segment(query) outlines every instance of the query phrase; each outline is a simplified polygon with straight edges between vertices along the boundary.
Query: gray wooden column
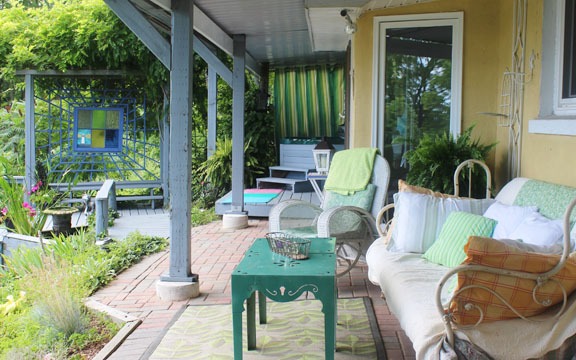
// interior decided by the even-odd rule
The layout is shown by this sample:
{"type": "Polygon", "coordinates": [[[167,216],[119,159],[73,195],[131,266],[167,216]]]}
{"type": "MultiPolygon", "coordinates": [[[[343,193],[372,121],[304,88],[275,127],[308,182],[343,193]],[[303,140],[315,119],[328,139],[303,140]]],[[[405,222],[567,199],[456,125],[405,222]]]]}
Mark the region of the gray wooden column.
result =
{"type": "Polygon", "coordinates": [[[198,282],[198,276],[191,273],[191,219],[190,215],[191,205],[191,150],[193,69],[193,2],[186,0],[172,0],[171,68],[170,75],[170,139],[169,186],[171,195],[170,200],[170,260],[169,273],[162,277],[162,281],[187,282],[198,282]]]}
{"type": "Polygon", "coordinates": [[[244,201],[243,193],[244,187],[244,106],[245,80],[245,35],[235,35],[233,38],[233,78],[232,85],[233,89],[232,132],[232,139],[233,143],[232,152],[232,197],[231,208],[229,213],[240,214],[244,213],[243,209],[244,201]]]}
{"type": "Polygon", "coordinates": [[[168,120],[170,115],[167,112],[170,107],[169,104],[169,98],[165,95],[169,90],[164,91],[164,97],[163,112],[161,126],[161,161],[160,165],[161,169],[161,177],[163,196],[163,201],[164,205],[170,204],[169,203],[170,198],[169,193],[169,181],[168,177],[169,171],[168,165],[169,167],[170,143],[169,139],[170,129],[168,120]]]}
{"type": "MultiPolygon", "coordinates": [[[[34,103],[34,76],[28,73],[25,76],[25,179],[27,190],[29,191],[36,181],[35,176],[35,166],[36,162],[35,151],[35,118],[34,114],[35,110],[34,103]]],[[[28,198],[28,194],[24,196],[28,198]]]]}
{"type": "Polygon", "coordinates": [[[217,117],[217,74],[213,66],[209,64],[208,67],[207,92],[208,92],[207,97],[208,107],[207,111],[208,115],[207,142],[207,156],[208,158],[213,154],[216,149],[216,145],[217,117]]]}

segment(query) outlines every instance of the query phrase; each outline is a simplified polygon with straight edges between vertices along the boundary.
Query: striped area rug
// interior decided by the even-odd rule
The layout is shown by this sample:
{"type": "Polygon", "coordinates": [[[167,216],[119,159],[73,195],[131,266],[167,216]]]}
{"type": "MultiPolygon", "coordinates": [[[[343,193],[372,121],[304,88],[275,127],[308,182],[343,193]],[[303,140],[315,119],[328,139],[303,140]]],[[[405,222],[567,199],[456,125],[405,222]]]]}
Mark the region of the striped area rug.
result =
{"type": "MultiPolygon", "coordinates": [[[[286,303],[268,302],[268,324],[260,325],[257,320],[257,350],[246,351],[246,325],[243,326],[244,359],[324,359],[324,317],[321,311],[321,302],[316,300],[301,300],[286,303]]],[[[148,351],[149,359],[233,359],[232,311],[229,305],[186,306],[181,313],[177,314],[175,320],[148,351]]],[[[356,298],[352,299],[338,299],[337,351],[334,359],[386,359],[383,342],[379,333],[371,303],[369,298],[356,298]]],[[[246,318],[244,314],[243,319],[245,324],[246,318]]]]}

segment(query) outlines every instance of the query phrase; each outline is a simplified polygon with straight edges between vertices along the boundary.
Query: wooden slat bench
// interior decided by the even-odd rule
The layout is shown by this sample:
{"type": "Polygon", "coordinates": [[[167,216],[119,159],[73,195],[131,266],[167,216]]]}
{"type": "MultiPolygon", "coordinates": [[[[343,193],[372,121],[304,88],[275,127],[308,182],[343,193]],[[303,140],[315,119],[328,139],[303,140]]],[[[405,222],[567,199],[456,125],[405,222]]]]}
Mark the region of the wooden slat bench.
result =
{"type": "MultiPolygon", "coordinates": [[[[151,201],[152,210],[156,208],[156,200],[163,200],[165,195],[157,195],[153,193],[157,189],[162,189],[162,182],[159,180],[146,180],[142,181],[115,181],[116,190],[127,189],[149,189],[149,194],[145,195],[138,195],[116,196],[116,201],[140,201],[147,200],[151,201]]],[[[61,192],[70,192],[70,198],[65,201],[70,203],[75,202],[82,202],[82,198],[75,198],[74,193],[93,191],[98,191],[104,183],[103,181],[97,181],[93,182],[79,182],[75,184],[63,183],[50,183],[49,186],[61,192]]]]}

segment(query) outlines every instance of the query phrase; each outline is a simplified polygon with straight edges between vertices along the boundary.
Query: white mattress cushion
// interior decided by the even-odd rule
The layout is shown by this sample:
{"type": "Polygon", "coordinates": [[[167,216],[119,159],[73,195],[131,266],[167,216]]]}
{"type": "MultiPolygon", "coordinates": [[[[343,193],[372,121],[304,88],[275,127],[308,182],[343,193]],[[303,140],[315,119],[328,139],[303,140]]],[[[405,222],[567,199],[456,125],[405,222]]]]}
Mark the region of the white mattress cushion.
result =
{"type": "MultiPolygon", "coordinates": [[[[438,348],[445,333],[443,322],[435,304],[435,294],[437,283],[449,269],[426,261],[418,254],[392,252],[388,251],[383,241],[377,239],[368,249],[366,259],[369,269],[368,274],[369,280],[380,286],[385,296],[389,309],[398,319],[402,328],[413,343],[417,360],[431,360],[438,359],[438,348]]],[[[519,319],[501,321],[485,324],[473,329],[455,331],[456,336],[471,342],[483,349],[495,359],[518,360],[534,357],[539,357],[560,346],[565,340],[576,332],[576,296],[571,296],[565,312],[559,320],[549,319],[542,322],[529,322],[519,319]]],[[[447,299],[447,293],[441,299],[447,299]]]]}

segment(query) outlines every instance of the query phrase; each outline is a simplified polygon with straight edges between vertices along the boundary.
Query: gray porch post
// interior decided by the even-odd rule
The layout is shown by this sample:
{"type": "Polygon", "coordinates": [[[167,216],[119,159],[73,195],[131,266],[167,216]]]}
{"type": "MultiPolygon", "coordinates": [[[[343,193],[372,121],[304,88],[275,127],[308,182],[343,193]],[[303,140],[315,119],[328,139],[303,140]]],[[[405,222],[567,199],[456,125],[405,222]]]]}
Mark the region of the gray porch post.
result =
{"type": "MultiPolygon", "coordinates": [[[[164,205],[168,204],[170,199],[169,194],[169,189],[168,185],[169,181],[168,177],[169,171],[168,167],[170,158],[169,159],[170,151],[170,143],[169,139],[170,129],[168,120],[169,116],[165,111],[162,117],[161,128],[161,177],[163,196],[163,203],[164,205]]],[[[164,97],[164,109],[169,109],[169,101],[165,92],[164,97]]]]}
{"type": "MultiPolygon", "coordinates": [[[[35,118],[34,114],[35,110],[34,103],[34,79],[32,74],[26,73],[25,76],[25,180],[27,189],[29,192],[35,181],[35,167],[36,163],[35,152],[35,118]]],[[[28,198],[28,194],[24,196],[28,198]]]]}
{"type": "Polygon", "coordinates": [[[208,65],[207,93],[208,109],[208,123],[207,146],[207,157],[209,158],[214,152],[216,148],[216,135],[217,127],[216,129],[217,117],[217,74],[213,66],[208,65]]]}
{"type": "Polygon", "coordinates": [[[232,130],[232,199],[230,211],[223,215],[223,227],[237,229],[247,227],[248,223],[248,218],[246,213],[243,208],[244,202],[243,192],[244,188],[244,107],[245,81],[245,35],[234,35],[233,40],[233,78],[232,85],[233,89],[232,130]]]}
{"type": "Polygon", "coordinates": [[[169,175],[171,227],[170,232],[170,264],[168,273],[162,276],[156,287],[158,295],[163,299],[182,300],[199,295],[198,275],[191,273],[191,219],[190,215],[191,203],[191,138],[192,121],[191,116],[192,108],[193,62],[193,1],[183,0],[172,0],[172,15],[170,87],[170,150],[169,175]]]}

